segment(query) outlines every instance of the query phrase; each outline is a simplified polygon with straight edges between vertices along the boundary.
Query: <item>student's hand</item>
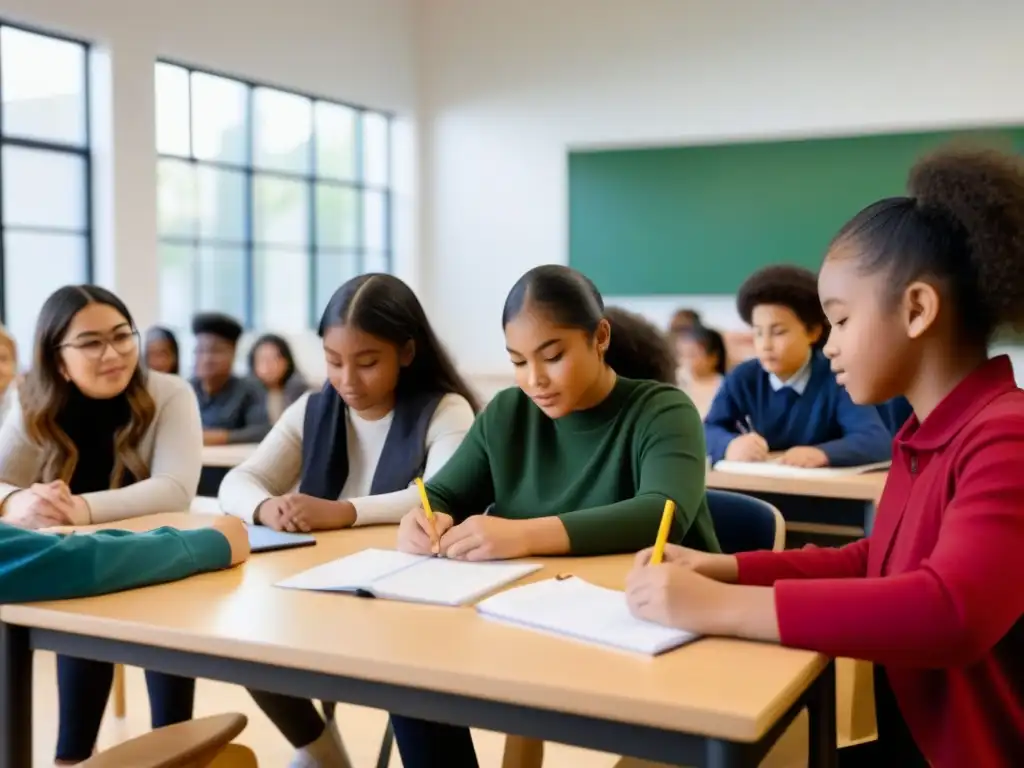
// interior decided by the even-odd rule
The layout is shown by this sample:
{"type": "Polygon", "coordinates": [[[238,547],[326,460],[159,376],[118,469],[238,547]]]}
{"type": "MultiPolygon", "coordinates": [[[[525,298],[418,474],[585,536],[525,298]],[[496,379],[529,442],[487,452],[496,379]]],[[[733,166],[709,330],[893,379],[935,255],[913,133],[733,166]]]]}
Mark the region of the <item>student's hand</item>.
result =
{"type": "Polygon", "coordinates": [[[2,508],[4,522],[19,527],[35,530],[52,527],[72,525],[70,500],[58,502],[50,501],[51,490],[42,484],[37,484],[32,487],[15,492],[6,499],[2,508]]]}
{"type": "Polygon", "coordinates": [[[91,522],[91,511],[88,505],[80,495],[72,495],[69,487],[61,479],[45,484],[36,484],[32,486],[32,490],[37,493],[66,515],[72,526],[87,525],[91,522]]]}
{"type": "Polygon", "coordinates": [[[231,553],[230,566],[234,566],[246,561],[250,555],[250,546],[247,531],[244,524],[237,518],[226,515],[215,517],[211,527],[219,532],[227,539],[231,553]]]}
{"type": "Polygon", "coordinates": [[[254,514],[254,521],[258,524],[269,528],[276,531],[283,531],[283,496],[268,498],[259,505],[254,514]]]}
{"type": "Polygon", "coordinates": [[[779,459],[779,463],[797,467],[814,468],[826,467],[829,463],[828,456],[820,448],[805,446],[798,446],[787,450],[779,459]]]}
{"type": "Polygon", "coordinates": [[[329,530],[350,527],[356,520],[356,510],[349,501],[331,501],[299,493],[279,497],[280,521],[283,530],[291,532],[308,532],[316,530],[329,530]]]}
{"type": "Polygon", "coordinates": [[[413,554],[430,555],[440,553],[440,541],[446,533],[453,528],[454,520],[450,515],[440,512],[434,512],[434,523],[433,528],[422,507],[417,507],[406,514],[400,521],[396,548],[400,551],[413,554]]]}
{"type": "Polygon", "coordinates": [[[73,510],[73,497],[69,487],[63,480],[55,480],[48,483],[35,483],[29,489],[66,513],[70,514],[73,510]]]}
{"type": "Polygon", "coordinates": [[[485,515],[476,515],[455,526],[440,538],[440,551],[446,558],[470,561],[483,561],[513,559],[529,556],[530,552],[528,536],[524,521],[507,519],[485,515]]]}
{"type": "Polygon", "coordinates": [[[634,568],[628,576],[626,584],[626,600],[632,614],[638,618],[700,634],[718,634],[723,632],[722,607],[727,592],[736,588],[708,578],[689,568],[674,567],[665,564],[654,566],[647,565],[634,568]]]}
{"type": "MultiPolygon", "coordinates": [[[[706,577],[725,583],[735,583],[738,578],[738,564],[735,557],[728,555],[709,553],[672,544],[666,544],[663,555],[662,563],[692,570],[706,577]]],[[[634,569],[643,568],[649,564],[653,550],[653,546],[637,553],[634,562],[634,569]]]]}
{"type": "Polygon", "coordinates": [[[215,446],[226,445],[228,441],[228,431],[223,429],[208,429],[203,431],[203,444],[206,446],[215,446]]]}
{"type": "Polygon", "coordinates": [[[768,445],[764,438],[756,433],[748,433],[735,438],[728,444],[725,455],[725,459],[733,461],[750,462],[762,462],[766,460],[769,452],[768,445]]]}

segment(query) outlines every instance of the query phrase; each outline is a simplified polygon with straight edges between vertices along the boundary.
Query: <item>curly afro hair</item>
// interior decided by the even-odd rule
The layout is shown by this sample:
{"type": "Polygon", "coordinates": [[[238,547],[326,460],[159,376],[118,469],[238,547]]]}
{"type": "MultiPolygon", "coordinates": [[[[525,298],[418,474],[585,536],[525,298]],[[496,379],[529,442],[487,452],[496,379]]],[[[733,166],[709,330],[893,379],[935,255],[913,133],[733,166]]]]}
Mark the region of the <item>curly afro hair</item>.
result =
{"type": "Polygon", "coordinates": [[[760,305],[777,305],[790,308],[808,330],[821,329],[819,344],[828,336],[829,326],[819,300],[816,275],[807,269],[791,265],[776,265],[764,268],[751,275],[740,287],[737,297],[737,309],[744,322],[751,325],[754,308],[760,305]]]}
{"type": "Polygon", "coordinates": [[[605,357],[607,364],[618,374],[628,378],[652,380],[675,385],[676,381],[676,361],[666,335],[641,316],[617,307],[608,307],[604,315],[611,325],[611,343],[605,357]]]}
{"type": "Polygon", "coordinates": [[[887,198],[865,208],[843,227],[832,244],[853,239],[857,247],[852,249],[866,273],[888,271],[894,295],[899,295],[909,282],[927,277],[938,281],[955,306],[958,322],[971,341],[984,345],[1004,325],[1024,330],[1024,159],[989,149],[949,146],[919,160],[908,174],[908,197],[887,198]]]}

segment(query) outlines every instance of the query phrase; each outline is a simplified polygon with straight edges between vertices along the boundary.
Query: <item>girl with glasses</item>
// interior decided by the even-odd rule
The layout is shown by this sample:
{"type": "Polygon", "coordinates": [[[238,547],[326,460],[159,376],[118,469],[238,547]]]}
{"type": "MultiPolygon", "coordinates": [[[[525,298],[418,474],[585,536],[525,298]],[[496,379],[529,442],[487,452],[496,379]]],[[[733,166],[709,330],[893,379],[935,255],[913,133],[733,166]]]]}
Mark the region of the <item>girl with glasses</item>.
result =
{"type": "MultiPolygon", "coordinates": [[[[97,523],[156,513],[187,510],[197,487],[201,468],[202,432],[196,399],[188,383],[177,377],[146,370],[140,364],[140,336],[126,306],[110,291],[91,285],[61,287],[44,302],[37,323],[32,367],[0,432],[0,517],[3,523],[28,529],[97,523]]],[[[74,764],[91,756],[112,681],[112,665],[58,656],[59,716],[58,764],[74,764]]],[[[194,681],[156,673],[147,673],[154,728],[189,719],[192,713],[194,681]]]]}

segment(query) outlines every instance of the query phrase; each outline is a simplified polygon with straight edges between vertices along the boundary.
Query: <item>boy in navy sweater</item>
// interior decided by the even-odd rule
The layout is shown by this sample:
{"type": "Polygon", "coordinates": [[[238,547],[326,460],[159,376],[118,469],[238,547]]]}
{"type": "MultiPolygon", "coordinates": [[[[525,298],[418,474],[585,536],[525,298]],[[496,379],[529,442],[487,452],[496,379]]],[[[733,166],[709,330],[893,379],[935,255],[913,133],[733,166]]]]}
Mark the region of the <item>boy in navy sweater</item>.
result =
{"type": "Polygon", "coordinates": [[[857,466],[891,459],[891,438],[875,407],[855,405],[832,373],[829,362],[819,350],[829,328],[818,299],[816,275],[805,269],[782,265],[762,269],[746,280],[737,296],[737,308],[743,320],[752,326],[757,358],[740,364],[728,374],[705,419],[708,452],[713,463],[723,459],[753,462],[766,460],[770,452],[783,451],[780,462],[800,467],[857,466]]]}

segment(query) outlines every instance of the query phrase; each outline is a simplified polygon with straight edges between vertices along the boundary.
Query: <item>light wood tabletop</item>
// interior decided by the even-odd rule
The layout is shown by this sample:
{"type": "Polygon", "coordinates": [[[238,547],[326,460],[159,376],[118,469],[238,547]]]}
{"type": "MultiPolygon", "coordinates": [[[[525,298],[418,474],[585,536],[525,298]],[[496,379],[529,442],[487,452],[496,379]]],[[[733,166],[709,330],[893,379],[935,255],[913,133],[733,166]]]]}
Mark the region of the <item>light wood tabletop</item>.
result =
{"type": "Polygon", "coordinates": [[[246,460],[256,449],[259,444],[234,444],[232,445],[204,446],[202,450],[202,462],[204,467],[234,468],[246,460]]]}
{"type": "MultiPolygon", "coordinates": [[[[273,583],[313,566],[368,547],[394,547],[395,527],[377,527],[318,534],[318,546],[256,555],[240,568],[197,576],[184,581],[90,599],[0,607],[0,620],[11,624],[129,642],[400,685],[743,742],[759,740],[825,670],[829,660],[819,654],[730,639],[703,639],[655,659],[614,651],[486,620],[469,608],[438,607],[359,598],[343,594],[307,592],[274,588],[273,583]]],[[[539,559],[545,567],[530,579],[570,573],[604,586],[621,589],[632,560],[631,556],[539,559]]],[[[183,514],[154,516],[102,526],[140,530],[166,524],[182,527],[205,526],[213,516],[183,514]]]]}
{"type": "Polygon", "coordinates": [[[887,472],[873,472],[857,475],[834,477],[808,478],[787,478],[735,473],[712,470],[707,473],[707,488],[753,493],[771,493],[869,502],[876,503],[881,495],[887,476],[887,472]]]}

